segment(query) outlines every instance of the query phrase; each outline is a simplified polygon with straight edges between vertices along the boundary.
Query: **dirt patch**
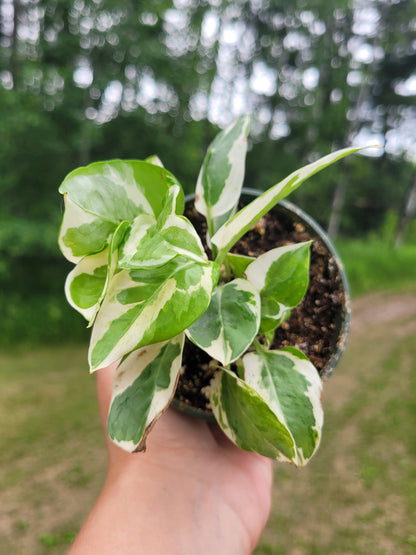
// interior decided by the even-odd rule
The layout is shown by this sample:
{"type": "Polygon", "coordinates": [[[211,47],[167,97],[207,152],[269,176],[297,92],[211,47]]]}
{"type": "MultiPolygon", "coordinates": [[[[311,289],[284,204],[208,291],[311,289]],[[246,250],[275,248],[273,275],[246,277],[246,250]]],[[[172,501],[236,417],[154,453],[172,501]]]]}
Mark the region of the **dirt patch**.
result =
{"type": "MultiPolygon", "coordinates": [[[[104,443],[102,449],[86,449],[79,438],[69,441],[66,447],[68,456],[46,467],[38,473],[32,470],[37,467],[37,454],[29,454],[16,462],[23,479],[3,492],[0,508],[0,542],[11,546],[11,550],[3,552],[0,544],[0,553],[27,554],[37,555],[45,552],[46,548],[41,541],[42,536],[52,537],[60,532],[76,533],[87,515],[102,486],[106,462],[104,443]],[[82,448],[88,458],[87,462],[77,455],[82,448]]],[[[68,546],[52,546],[47,551],[55,554],[66,552],[68,546]]]]}
{"type": "Polygon", "coordinates": [[[394,344],[401,338],[406,336],[410,333],[409,326],[413,326],[416,313],[416,295],[408,294],[401,295],[383,292],[367,295],[352,302],[352,310],[351,329],[346,352],[344,356],[342,372],[335,370],[334,375],[325,383],[324,392],[324,400],[336,399],[337,405],[341,407],[351,396],[353,391],[357,388],[363,374],[380,364],[394,344]],[[362,342],[360,369],[348,367],[349,351],[349,345],[353,349],[362,342]],[[365,343],[378,347],[373,349],[366,348],[365,343]]]}

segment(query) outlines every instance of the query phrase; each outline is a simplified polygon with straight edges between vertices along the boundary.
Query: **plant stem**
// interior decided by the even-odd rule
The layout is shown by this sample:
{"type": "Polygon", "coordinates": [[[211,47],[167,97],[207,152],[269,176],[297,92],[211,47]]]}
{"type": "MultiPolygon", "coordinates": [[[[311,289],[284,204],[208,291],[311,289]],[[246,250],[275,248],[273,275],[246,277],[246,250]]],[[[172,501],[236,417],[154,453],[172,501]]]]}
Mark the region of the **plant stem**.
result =
{"type": "Polygon", "coordinates": [[[260,343],[257,339],[254,339],[253,343],[254,347],[255,345],[256,351],[265,351],[268,349],[265,349],[264,345],[260,343]]]}

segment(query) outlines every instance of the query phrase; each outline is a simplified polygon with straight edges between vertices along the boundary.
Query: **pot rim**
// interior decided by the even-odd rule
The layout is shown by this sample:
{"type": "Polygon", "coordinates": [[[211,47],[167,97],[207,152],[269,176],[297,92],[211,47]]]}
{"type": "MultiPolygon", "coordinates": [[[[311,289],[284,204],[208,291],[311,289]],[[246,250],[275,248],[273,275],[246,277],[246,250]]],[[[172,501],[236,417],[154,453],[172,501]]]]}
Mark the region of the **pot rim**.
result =
{"type": "MultiPolygon", "coordinates": [[[[339,274],[344,292],[343,309],[340,318],[340,327],[337,340],[334,346],[334,351],[326,364],[322,369],[320,373],[321,380],[325,380],[329,378],[337,365],[345,349],[350,329],[351,319],[351,301],[350,288],[344,266],[338,253],[332,241],[325,231],[316,220],[305,211],[295,204],[287,200],[280,200],[274,208],[283,208],[284,211],[294,214],[320,239],[331,255],[334,260],[337,270],[339,274]]],[[[213,415],[202,410],[191,406],[174,398],[172,402],[174,406],[184,412],[209,421],[213,421],[213,415]]],[[[258,197],[264,192],[253,188],[243,188],[241,192],[241,196],[247,196],[258,197]]],[[[195,193],[185,194],[185,204],[195,199],[195,193]]]]}
{"type": "MultiPolygon", "coordinates": [[[[339,332],[339,337],[335,345],[334,351],[327,363],[320,372],[321,379],[325,380],[329,378],[337,365],[345,349],[350,329],[351,321],[351,293],[345,268],[333,242],[325,231],[316,220],[305,211],[295,204],[285,199],[280,201],[276,206],[281,206],[286,210],[295,214],[312,230],[317,234],[325,246],[334,258],[344,291],[343,313],[341,316],[341,324],[339,332]]],[[[257,189],[251,188],[243,188],[241,194],[256,197],[260,196],[264,192],[257,189]]]]}

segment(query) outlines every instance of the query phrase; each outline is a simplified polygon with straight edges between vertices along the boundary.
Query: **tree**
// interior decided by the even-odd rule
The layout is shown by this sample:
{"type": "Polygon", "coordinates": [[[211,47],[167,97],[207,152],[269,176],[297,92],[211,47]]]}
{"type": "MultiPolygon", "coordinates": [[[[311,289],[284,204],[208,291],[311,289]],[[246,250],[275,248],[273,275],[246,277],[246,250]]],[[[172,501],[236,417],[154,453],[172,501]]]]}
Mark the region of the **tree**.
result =
{"type": "MultiPolygon", "coordinates": [[[[383,156],[374,160],[357,156],[342,166],[343,182],[338,168],[322,173],[292,197],[325,226],[332,217],[332,233],[365,233],[379,229],[388,210],[403,211],[413,180],[415,112],[412,83],[416,58],[412,45],[416,6],[411,0],[340,0],[335,7],[324,0],[314,2],[273,0],[144,0],[140,2],[113,0],[0,0],[0,173],[0,215],[4,229],[0,237],[1,259],[13,261],[15,271],[26,266],[35,250],[54,260],[58,257],[55,240],[61,215],[56,189],[68,171],[91,161],[115,157],[141,158],[159,152],[166,166],[176,174],[189,192],[195,187],[193,181],[206,148],[218,129],[246,110],[254,113],[245,184],[265,189],[305,162],[354,141],[363,142],[369,133],[387,144],[383,156]]],[[[35,287],[48,289],[54,270],[63,275],[60,258],[47,276],[41,267],[30,273],[35,287]]],[[[11,271],[4,271],[9,289],[15,286],[11,271]]]]}

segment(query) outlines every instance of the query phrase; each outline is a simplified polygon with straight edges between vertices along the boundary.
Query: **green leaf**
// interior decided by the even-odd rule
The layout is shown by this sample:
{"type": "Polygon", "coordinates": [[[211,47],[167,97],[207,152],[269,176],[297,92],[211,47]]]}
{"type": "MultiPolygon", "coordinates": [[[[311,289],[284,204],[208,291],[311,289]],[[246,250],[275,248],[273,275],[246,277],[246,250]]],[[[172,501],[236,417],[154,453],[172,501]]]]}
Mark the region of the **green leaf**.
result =
{"type": "Polygon", "coordinates": [[[203,261],[207,260],[207,257],[200,239],[197,233],[191,223],[186,217],[182,216],[171,215],[167,220],[160,232],[160,236],[173,250],[178,255],[184,255],[197,261],[203,261]]]}
{"type": "Polygon", "coordinates": [[[293,438],[295,447],[295,455],[292,460],[296,465],[303,466],[315,453],[320,441],[323,422],[323,412],[320,399],[322,387],[322,382],[316,369],[303,353],[294,348],[289,348],[278,351],[268,351],[258,348],[257,352],[247,353],[243,358],[245,382],[261,396],[277,417],[281,423],[285,425],[293,438]]]}
{"type": "Polygon", "coordinates": [[[218,423],[228,438],[241,448],[245,450],[255,452],[270,458],[283,461],[296,461],[296,455],[293,438],[285,425],[281,422],[262,397],[252,388],[234,374],[224,369],[216,374],[209,387],[205,390],[210,400],[211,408],[218,423]]]}
{"type": "Polygon", "coordinates": [[[113,384],[113,390],[107,425],[110,438],[123,449],[130,452],[145,450],[146,436],[157,420],[169,405],[175,391],[181,365],[184,335],[182,334],[168,341],[145,347],[134,351],[126,356],[117,369],[113,384]]]}
{"type": "Polygon", "coordinates": [[[242,278],[246,278],[245,271],[249,264],[255,260],[253,257],[237,254],[231,253],[227,253],[225,262],[229,267],[233,274],[237,277],[242,278]]]}
{"type": "Polygon", "coordinates": [[[226,365],[236,360],[250,345],[257,334],[260,322],[260,298],[258,292],[246,279],[236,279],[226,284],[216,287],[212,296],[209,306],[199,319],[194,322],[186,331],[187,336],[198,346],[215,359],[226,365]]]}
{"type": "Polygon", "coordinates": [[[260,256],[247,267],[245,272],[247,278],[260,292],[262,306],[261,315],[261,324],[260,328],[262,332],[267,332],[277,327],[288,310],[293,308],[299,304],[305,295],[309,281],[310,242],[296,244],[275,248],[260,256]]]}
{"type": "Polygon", "coordinates": [[[100,310],[96,318],[92,333],[89,354],[90,367],[92,371],[110,364],[134,349],[169,339],[177,335],[195,321],[207,308],[211,298],[212,290],[218,279],[219,269],[215,263],[201,263],[179,256],[164,266],[153,270],[121,270],[113,276],[110,282],[100,310]]]}
{"type": "Polygon", "coordinates": [[[177,210],[178,200],[183,192],[179,184],[170,187],[166,193],[162,209],[157,216],[157,220],[159,229],[162,229],[166,222],[169,217],[177,214],[177,210]]]}
{"type": "Polygon", "coordinates": [[[207,218],[208,228],[211,237],[234,211],[239,199],[244,178],[245,164],[245,159],[247,148],[247,141],[250,125],[250,120],[248,116],[243,116],[223,131],[219,133],[209,147],[197,181],[195,204],[196,209],[207,218]]]}
{"type": "Polygon", "coordinates": [[[227,253],[232,247],[253,225],[257,221],[280,201],[300,186],[308,178],[344,157],[360,150],[360,148],[346,148],[332,153],[292,173],[282,181],[272,187],[241,210],[222,226],[218,230],[212,238],[211,242],[216,248],[218,253],[216,259],[218,263],[222,263],[227,253]]]}

